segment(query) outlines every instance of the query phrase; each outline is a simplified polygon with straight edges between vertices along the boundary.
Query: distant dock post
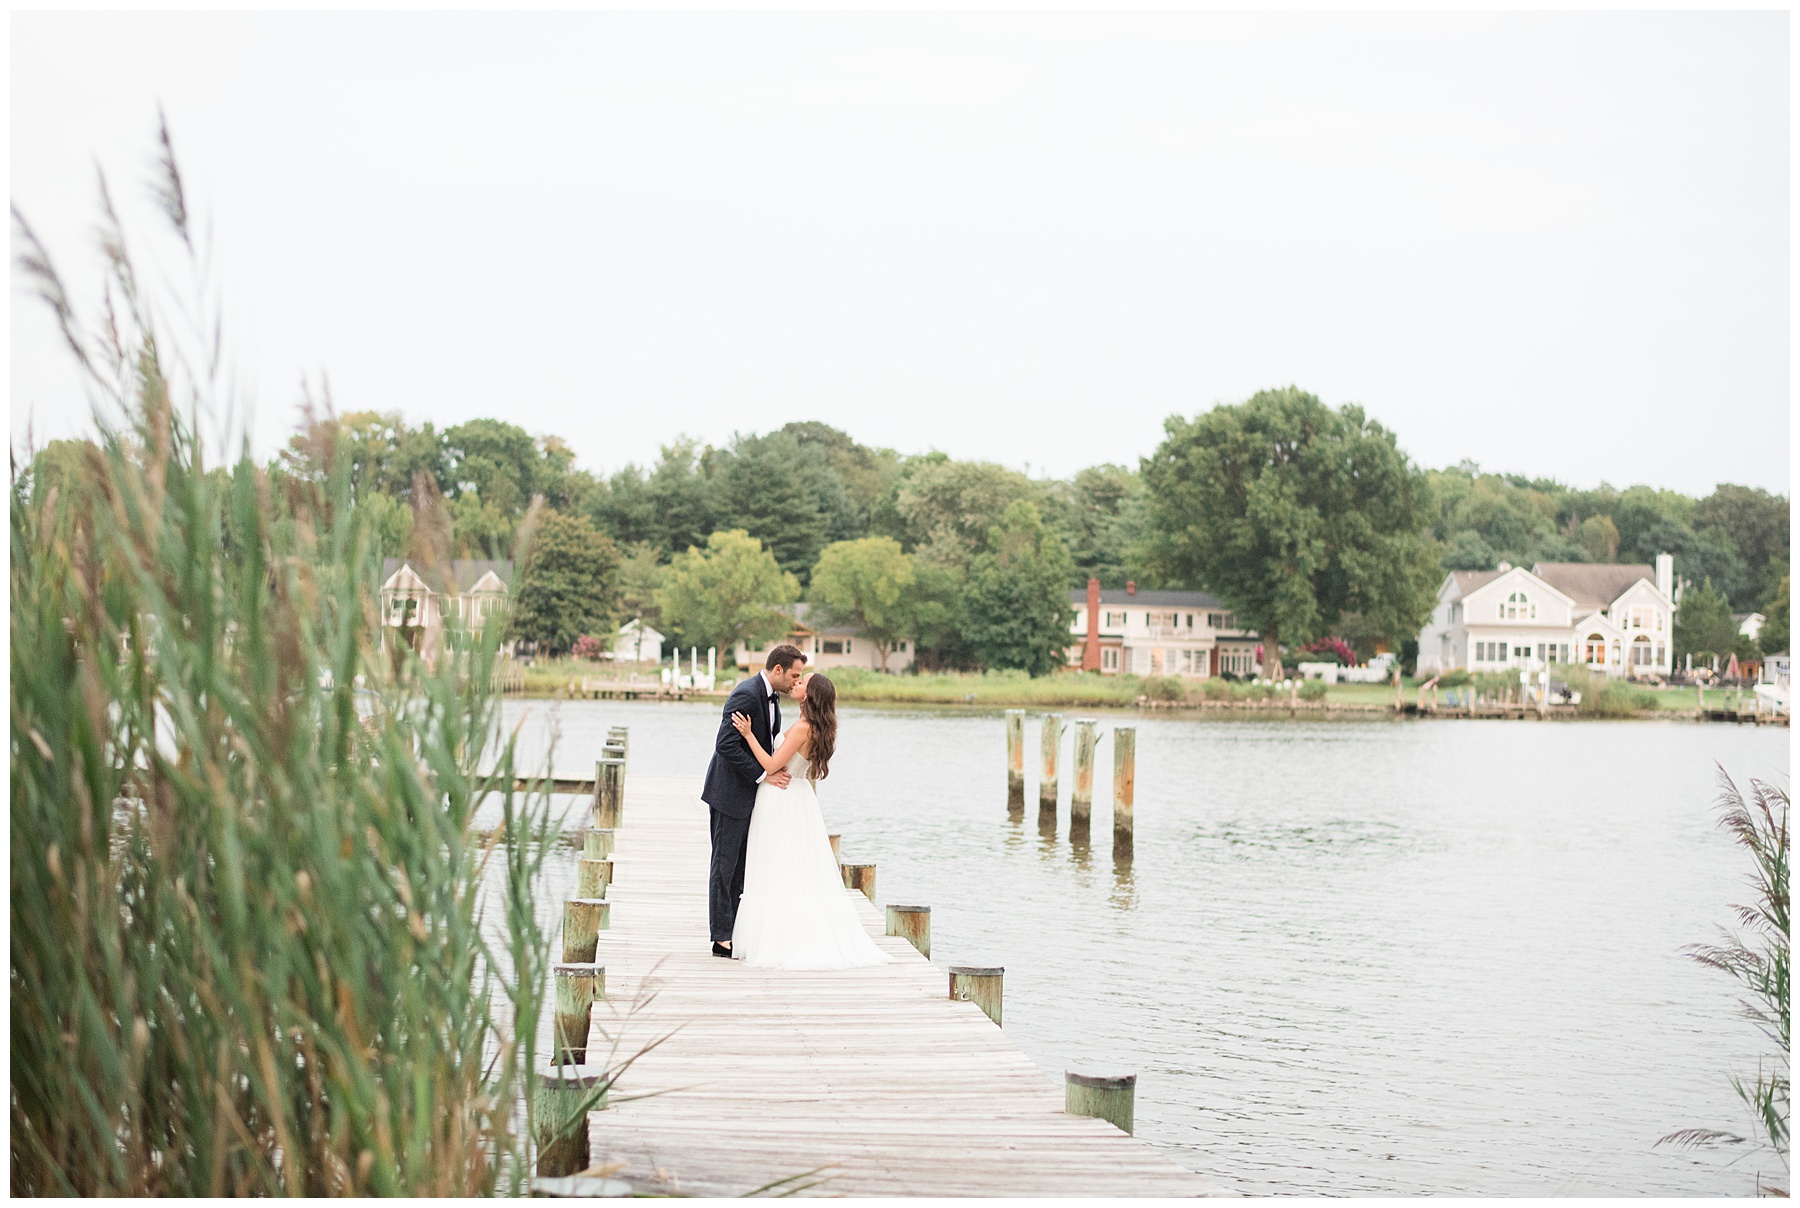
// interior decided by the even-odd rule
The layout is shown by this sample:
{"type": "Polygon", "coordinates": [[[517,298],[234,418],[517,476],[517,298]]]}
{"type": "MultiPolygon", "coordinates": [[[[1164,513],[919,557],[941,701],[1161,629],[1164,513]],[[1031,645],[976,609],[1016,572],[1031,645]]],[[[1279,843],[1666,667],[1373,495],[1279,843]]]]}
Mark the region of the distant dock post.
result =
{"type": "Polygon", "coordinates": [[[1135,727],[1115,727],[1113,731],[1114,752],[1113,799],[1113,826],[1115,854],[1129,853],[1133,847],[1135,779],[1135,727]]]}
{"type": "Polygon", "coordinates": [[[1087,1075],[1068,1070],[1065,1075],[1065,1110],[1068,1115],[1095,1117],[1106,1120],[1127,1134],[1134,1132],[1135,1075],[1109,1076],[1087,1075]]]}
{"type": "Polygon", "coordinates": [[[1071,833],[1088,830],[1092,811],[1094,770],[1097,742],[1097,719],[1081,718],[1074,721],[1075,733],[1073,743],[1074,777],[1071,796],[1071,833]]]}
{"type": "Polygon", "coordinates": [[[559,1062],[585,1063],[594,1001],[604,997],[604,967],[598,964],[565,962],[555,965],[554,1059],[559,1062]]]}
{"type": "Polygon", "coordinates": [[[590,859],[601,860],[609,859],[614,851],[614,831],[610,829],[588,829],[583,836],[583,857],[590,859]]]}
{"type": "Polygon", "coordinates": [[[1008,812],[1022,812],[1024,807],[1024,709],[1009,709],[1005,711],[1006,728],[1008,783],[1008,812]]]}
{"type": "Polygon", "coordinates": [[[907,906],[890,904],[886,908],[886,935],[905,938],[925,957],[930,957],[930,906],[907,906]]]}
{"type": "Polygon", "coordinates": [[[594,828],[599,829],[617,829],[621,820],[625,759],[622,755],[602,757],[596,764],[595,787],[594,828]]]}
{"type": "Polygon", "coordinates": [[[862,863],[842,862],[840,868],[846,888],[861,890],[872,904],[876,901],[876,865],[872,863],[862,863]]]}
{"type": "Polygon", "coordinates": [[[1059,793],[1059,757],[1063,726],[1062,715],[1048,712],[1042,719],[1041,746],[1041,765],[1039,799],[1040,824],[1047,816],[1053,826],[1057,812],[1059,793]]]}
{"type": "Polygon", "coordinates": [[[974,1002],[999,1026],[1002,1021],[1003,981],[1004,967],[951,966],[949,970],[949,996],[952,1000],[974,1002]]]}
{"type": "Polygon", "coordinates": [[[576,897],[583,899],[604,899],[612,878],[613,862],[609,859],[596,859],[583,856],[577,859],[576,897]]]}
{"type": "Polygon", "coordinates": [[[590,1166],[590,1146],[587,1113],[604,1103],[606,1071],[585,1065],[556,1063],[539,1072],[534,1124],[539,1148],[536,1173],[541,1176],[558,1177],[576,1174],[590,1166]]]}

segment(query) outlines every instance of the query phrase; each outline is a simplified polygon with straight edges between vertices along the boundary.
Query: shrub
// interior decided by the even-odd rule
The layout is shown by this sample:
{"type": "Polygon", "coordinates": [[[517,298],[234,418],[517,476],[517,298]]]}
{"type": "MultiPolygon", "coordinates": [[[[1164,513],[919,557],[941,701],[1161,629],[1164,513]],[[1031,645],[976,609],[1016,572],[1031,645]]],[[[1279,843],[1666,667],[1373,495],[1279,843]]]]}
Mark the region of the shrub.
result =
{"type": "Polygon", "coordinates": [[[1214,677],[1204,681],[1201,690],[1206,699],[1218,701],[1231,699],[1234,695],[1231,684],[1222,678],[1214,677]]]}
{"type": "Polygon", "coordinates": [[[1322,680],[1307,680],[1300,687],[1298,692],[1300,699],[1310,702],[1323,701],[1329,695],[1329,686],[1322,680]]]}
{"type": "Polygon", "coordinates": [[[1443,673],[1437,678],[1440,688],[1459,688],[1469,685],[1472,681],[1472,675],[1465,669],[1454,669],[1443,673]]]}
{"type": "Polygon", "coordinates": [[[573,644],[571,652],[574,658],[582,660],[597,661],[604,652],[604,647],[599,638],[591,634],[583,634],[577,638],[573,644]]]}
{"type": "Polygon", "coordinates": [[[1179,678],[1166,676],[1151,676],[1143,679],[1140,686],[1142,694],[1152,701],[1183,701],[1186,697],[1186,691],[1179,678]]]}

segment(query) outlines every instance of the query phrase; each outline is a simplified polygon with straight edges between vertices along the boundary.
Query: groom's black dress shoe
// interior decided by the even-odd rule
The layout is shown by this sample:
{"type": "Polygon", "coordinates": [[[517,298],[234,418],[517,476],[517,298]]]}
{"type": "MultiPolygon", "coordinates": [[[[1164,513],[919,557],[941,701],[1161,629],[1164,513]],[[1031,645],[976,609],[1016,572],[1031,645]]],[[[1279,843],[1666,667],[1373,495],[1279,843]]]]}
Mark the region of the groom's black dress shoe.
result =
{"type": "Polygon", "coordinates": [[[732,955],[732,950],[715,941],[712,945],[712,955],[719,957],[730,958],[732,955]]]}

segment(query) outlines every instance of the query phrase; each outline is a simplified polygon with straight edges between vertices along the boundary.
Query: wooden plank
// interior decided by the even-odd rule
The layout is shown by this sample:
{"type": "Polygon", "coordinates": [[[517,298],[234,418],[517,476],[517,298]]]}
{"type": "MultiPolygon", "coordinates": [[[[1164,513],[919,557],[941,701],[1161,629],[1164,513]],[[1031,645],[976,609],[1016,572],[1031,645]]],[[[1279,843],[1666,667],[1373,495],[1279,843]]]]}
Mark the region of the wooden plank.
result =
{"type": "Polygon", "coordinates": [[[707,930],[708,821],[697,778],[632,775],[627,778],[624,820],[615,837],[611,929],[601,933],[598,960],[607,966],[608,997],[595,1005],[590,1052],[630,1054],[656,1038],[667,1037],[623,1074],[610,1107],[589,1117],[593,1161],[620,1164],[616,1174],[642,1191],[726,1196],[824,1168],[806,1195],[997,1195],[1188,1196],[1207,1193],[1207,1182],[1157,1150],[1099,1120],[1065,1115],[1061,1082],[1038,1068],[975,1004],[949,1000],[947,975],[902,938],[886,936],[882,911],[856,890],[844,890],[865,929],[894,963],[867,969],[812,973],[752,969],[711,956],[707,930]]]}

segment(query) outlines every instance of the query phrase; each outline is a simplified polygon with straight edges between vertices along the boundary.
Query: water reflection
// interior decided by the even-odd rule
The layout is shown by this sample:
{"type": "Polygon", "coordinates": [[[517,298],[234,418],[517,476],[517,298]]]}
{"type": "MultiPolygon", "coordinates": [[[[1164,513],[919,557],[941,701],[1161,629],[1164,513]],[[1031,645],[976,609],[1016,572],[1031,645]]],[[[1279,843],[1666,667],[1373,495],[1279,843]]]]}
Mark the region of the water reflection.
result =
{"type": "Polygon", "coordinates": [[[1133,853],[1129,846],[1122,851],[1115,843],[1113,866],[1113,884],[1107,903],[1116,910],[1131,911],[1137,907],[1137,899],[1133,878],[1133,853]]]}

